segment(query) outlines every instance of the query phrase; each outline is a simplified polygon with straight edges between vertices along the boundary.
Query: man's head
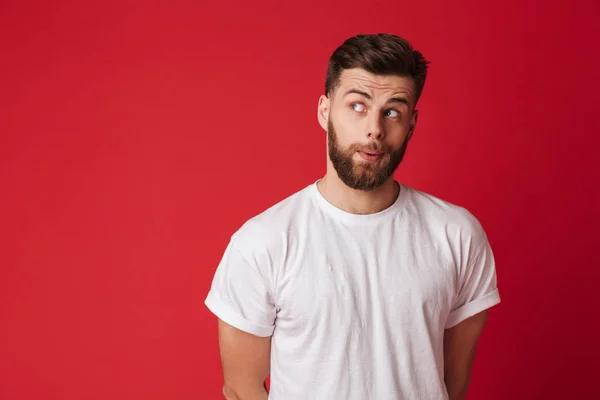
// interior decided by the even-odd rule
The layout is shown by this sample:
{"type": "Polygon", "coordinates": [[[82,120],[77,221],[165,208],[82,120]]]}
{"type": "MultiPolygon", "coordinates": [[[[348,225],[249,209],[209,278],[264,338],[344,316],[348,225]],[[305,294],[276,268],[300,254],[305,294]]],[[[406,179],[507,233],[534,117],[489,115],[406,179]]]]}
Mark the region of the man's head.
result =
{"type": "Polygon", "coordinates": [[[330,161],[341,180],[349,187],[366,191],[375,189],[390,179],[403,158],[408,143],[416,125],[418,112],[415,107],[424,87],[428,63],[420,52],[416,51],[403,39],[395,35],[379,34],[375,35],[359,35],[348,39],[335,50],[329,61],[324,93],[319,102],[319,122],[328,134],[328,153],[330,161]]]}

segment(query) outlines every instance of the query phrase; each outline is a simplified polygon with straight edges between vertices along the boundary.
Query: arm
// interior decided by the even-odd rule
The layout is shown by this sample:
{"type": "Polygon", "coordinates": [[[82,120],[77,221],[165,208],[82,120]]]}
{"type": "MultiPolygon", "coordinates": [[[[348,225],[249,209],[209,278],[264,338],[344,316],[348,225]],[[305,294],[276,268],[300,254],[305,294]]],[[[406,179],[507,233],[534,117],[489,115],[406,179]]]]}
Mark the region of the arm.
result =
{"type": "Polygon", "coordinates": [[[455,326],[445,330],[444,337],[444,379],[450,400],[464,400],[466,397],[477,345],[480,336],[487,320],[488,311],[485,310],[475,315],[466,319],[455,326]]]}
{"type": "Polygon", "coordinates": [[[223,394],[227,400],[267,400],[268,396],[265,383],[270,371],[270,350],[271,338],[255,336],[235,328],[219,319],[218,321],[219,343],[224,380],[223,394]]]}

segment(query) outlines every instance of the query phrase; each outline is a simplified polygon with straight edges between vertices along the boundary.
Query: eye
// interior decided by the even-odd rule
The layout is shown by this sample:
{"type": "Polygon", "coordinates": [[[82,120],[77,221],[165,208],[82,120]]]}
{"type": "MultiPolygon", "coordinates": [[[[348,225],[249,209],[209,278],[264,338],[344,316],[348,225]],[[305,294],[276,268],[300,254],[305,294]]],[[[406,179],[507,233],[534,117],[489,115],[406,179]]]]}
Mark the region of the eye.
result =
{"type": "Polygon", "coordinates": [[[385,112],[385,116],[393,118],[398,118],[400,117],[400,113],[397,111],[393,109],[390,109],[385,112]]]}
{"type": "Polygon", "coordinates": [[[351,106],[352,109],[357,112],[364,112],[366,108],[365,107],[363,104],[359,103],[352,103],[351,106]]]}

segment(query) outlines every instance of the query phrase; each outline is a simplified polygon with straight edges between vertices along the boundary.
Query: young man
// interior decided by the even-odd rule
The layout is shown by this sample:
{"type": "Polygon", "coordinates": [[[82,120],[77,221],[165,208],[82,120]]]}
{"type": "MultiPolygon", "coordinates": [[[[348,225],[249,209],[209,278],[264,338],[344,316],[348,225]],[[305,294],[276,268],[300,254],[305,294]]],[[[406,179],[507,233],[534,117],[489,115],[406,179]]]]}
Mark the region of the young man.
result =
{"type": "Polygon", "coordinates": [[[477,343],[487,318],[487,309],[500,302],[493,255],[482,226],[469,211],[395,181],[392,175],[400,163],[416,127],[418,112],[415,107],[425,84],[428,62],[402,38],[391,35],[359,35],[346,40],[330,57],[324,93],[318,103],[318,120],[327,134],[328,158],[326,176],[249,220],[233,234],[215,276],[205,304],[219,319],[219,340],[225,384],[223,390],[226,399],[318,400],[322,399],[367,400],[456,400],[465,398],[477,343]],[[270,394],[265,387],[265,380],[270,373],[270,394]]]}

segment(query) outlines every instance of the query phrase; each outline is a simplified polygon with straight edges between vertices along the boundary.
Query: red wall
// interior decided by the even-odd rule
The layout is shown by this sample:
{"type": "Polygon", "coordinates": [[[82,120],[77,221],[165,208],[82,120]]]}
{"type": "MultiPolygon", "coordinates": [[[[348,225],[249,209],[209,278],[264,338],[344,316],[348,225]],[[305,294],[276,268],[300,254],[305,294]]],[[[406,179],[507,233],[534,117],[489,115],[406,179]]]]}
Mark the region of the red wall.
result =
{"type": "Polygon", "coordinates": [[[155,2],[3,2],[0,6],[0,225],[0,399],[16,399],[219,399],[221,383],[215,320],[202,304],[230,234],[250,217],[318,178],[325,170],[325,135],[317,124],[316,105],[322,90],[328,55],[348,36],[356,33],[385,31],[405,35],[433,61],[421,104],[420,122],[397,179],[468,208],[484,223],[496,254],[503,303],[493,310],[480,344],[469,399],[588,399],[600,394],[597,383],[598,368],[599,196],[598,137],[600,133],[598,51],[600,3],[594,0],[562,2],[472,1],[433,1],[255,2],[155,2]]]}

